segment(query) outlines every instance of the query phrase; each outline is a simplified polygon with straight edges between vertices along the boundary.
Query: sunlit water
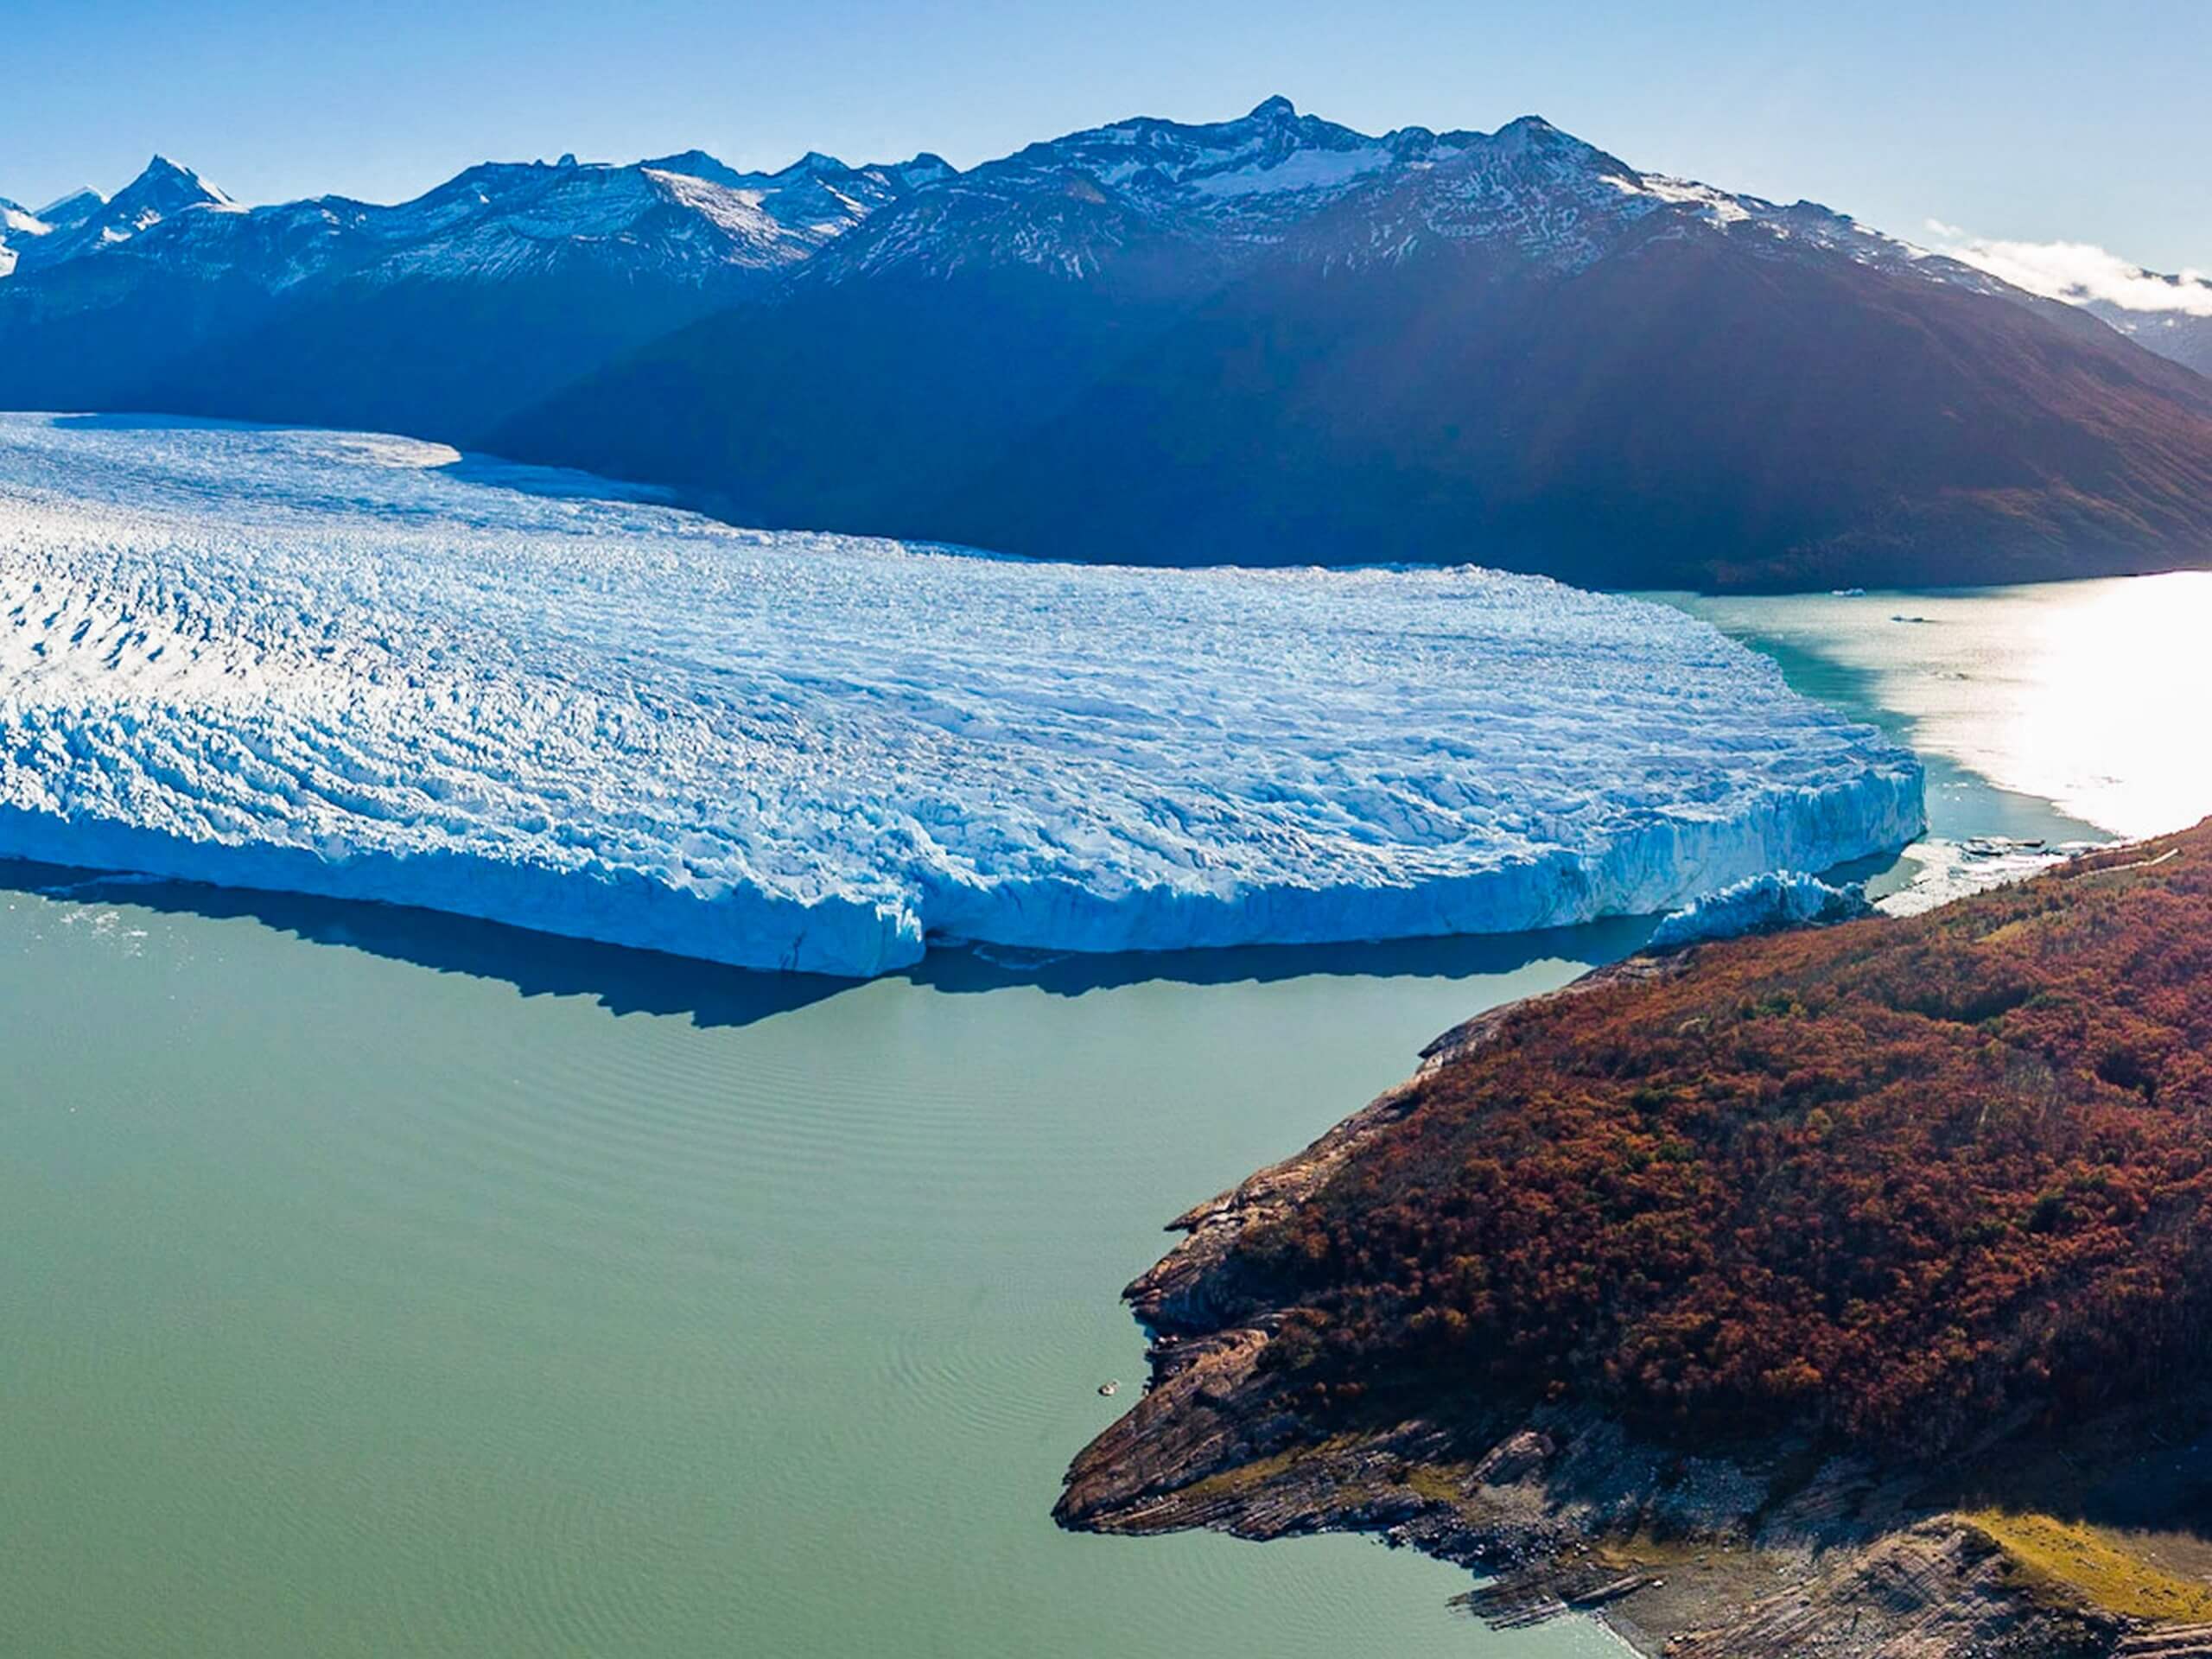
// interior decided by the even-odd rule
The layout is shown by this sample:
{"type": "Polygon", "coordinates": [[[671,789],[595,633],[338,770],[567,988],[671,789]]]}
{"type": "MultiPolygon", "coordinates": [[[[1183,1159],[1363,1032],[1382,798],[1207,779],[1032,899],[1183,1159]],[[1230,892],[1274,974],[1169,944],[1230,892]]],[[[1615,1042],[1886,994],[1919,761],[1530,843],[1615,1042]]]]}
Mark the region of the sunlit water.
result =
{"type": "MultiPolygon", "coordinates": [[[[0,1310],[3,1313],[0,1651],[40,1656],[663,1655],[932,1656],[1446,1655],[1530,1659],[1612,1650],[1586,1623],[1497,1636],[1447,1608],[1465,1573],[1360,1541],[1112,1540],[1059,1535],[1046,1516],[1067,1459],[1137,1386],[1141,1343],[1115,1293],[1162,1249],[1167,1217],[1294,1147],[1406,1071],[1423,1040],[1485,1005],[1557,984],[1641,938],[1632,923],[1516,940],[1046,967],[1022,979],[964,956],[860,988],[756,978],[401,913],[121,885],[42,894],[57,874],[0,870],[0,1310]]],[[[2170,827],[2209,810],[2202,653],[2176,647],[2212,601],[2203,578],[1956,595],[1699,601],[1694,607],[1776,654],[1799,688],[1885,718],[1924,753],[1936,834],[2051,839],[2170,827]]]]}
{"type": "Polygon", "coordinates": [[[1851,696],[1892,714],[1916,748],[2113,835],[2133,837],[2174,830],[2212,814],[2212,572],[1987,589],[1772,598],[1672,599],[1732,633],[1814,657],[1860,683],[1851,696]]]}

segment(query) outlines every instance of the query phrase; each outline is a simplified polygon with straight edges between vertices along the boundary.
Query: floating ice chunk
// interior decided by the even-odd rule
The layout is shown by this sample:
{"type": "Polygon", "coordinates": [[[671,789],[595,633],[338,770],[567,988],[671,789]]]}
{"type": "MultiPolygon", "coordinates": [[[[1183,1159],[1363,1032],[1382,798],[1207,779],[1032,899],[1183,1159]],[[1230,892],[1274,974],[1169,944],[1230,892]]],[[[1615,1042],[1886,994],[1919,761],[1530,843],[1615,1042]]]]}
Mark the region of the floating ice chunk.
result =
{"type": "Polygon", "coordinates": [[[1770,873],[1756,875],[1698,899],[1663,918],[1649,938],[1649,949],[1670,950],[1697,943],[1808,925],[1828,925],[1872,913],[1862,885],[1834,886],[1804,872],[1770,873]]]}
{"type": "Polygon", "coordinates": [[[1876,906],[1885,913],[1898,916],[1916,915],[1968,895],[2035,876],[2099,845],[2074,840],[2054,846],[2041,840],[2024,841],[1996,837],[1960,842],[1939,837],[1916,842],[1905,851],[1904,859],[1914,873],[1910,884],[1880,899],[1876,906]]]}
{"type": "Polygon", "coordinates": [[[1116,950],[1511,931],[1669,906],[1766,869],[1821,868],[1908,841],[1923,816],[1917,764],[1874,732],[1789,692],[1774,665],[1673,609],[1482,569],[1171,571],[1037,563],[839,536],[755,532],[409,440],[251,428],[0,416],[0,854],[228,884],[400,902],[745,965],[869,975],[913,962],[934,937],[1044,950],[1116,950]]]}

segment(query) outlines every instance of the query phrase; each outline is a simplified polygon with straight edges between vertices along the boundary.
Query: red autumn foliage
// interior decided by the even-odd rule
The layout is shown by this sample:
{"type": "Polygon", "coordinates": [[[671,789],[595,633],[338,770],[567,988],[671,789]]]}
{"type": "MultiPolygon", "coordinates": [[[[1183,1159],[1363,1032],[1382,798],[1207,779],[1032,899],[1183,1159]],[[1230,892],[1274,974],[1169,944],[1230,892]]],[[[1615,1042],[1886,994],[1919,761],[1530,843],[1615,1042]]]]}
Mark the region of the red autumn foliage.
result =
{"type": "Polygon", "coordinates": [[[1312,1381],[1601,1402],[1653,1430],[1758,1431],[1798,1422],[1868,1443],[1935,1450],[1986,1427],[2059,1419],[2157,1390],[2202,1363],[2212,1317],[2212,823],[2147,849],[2128,849],[1923,916],[1704,947],[1671,975],[1536,1003],[1509,1016],[1497,1039],[1423,1082],[1417,1103],[1299,1210],[1244,1245],[1244,1266],[1278,1287],[1287,1315],[1274,1362],[1312,1381]]]}

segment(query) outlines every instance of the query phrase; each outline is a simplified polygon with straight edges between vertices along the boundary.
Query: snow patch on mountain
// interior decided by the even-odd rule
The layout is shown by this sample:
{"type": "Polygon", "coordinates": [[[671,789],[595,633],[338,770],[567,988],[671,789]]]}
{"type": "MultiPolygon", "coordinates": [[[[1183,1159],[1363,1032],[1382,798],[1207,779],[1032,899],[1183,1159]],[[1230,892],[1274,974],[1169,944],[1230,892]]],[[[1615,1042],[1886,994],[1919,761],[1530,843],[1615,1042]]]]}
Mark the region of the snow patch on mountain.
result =
{"type": "Polygon", "coordinates": [[[1904,842],[1922,819],[1918,766],[1875,732],[1790,693],[1773,664],[1670,608],[1482,570],[1154,570],[1037,563],[842,537],[743,531],[646,502],[595,498],[595,480],[486,463],[437,446],[366,435],[0,416],[0,854],[234,884],[411,904],[741,964],[868,975],[913,962],[935,936],[1053,950],[1107,950],[1510,931],[1667,907],[1764,870],[1815,868],[1904,842]]]}
{"type": "Polygon", "coordinates": [[[1340,150],[1316,149],[1301,150],[1280,159],[1259,160],[1211,172],[1192,181],[1193,188],[1202,196],[1217,199],[1279,192],[1338,188],[1392,164],[1394,154],[1379,144],[1340,150]]]}
{"type": "Polygon", "coordinates": [[[920,156],[907,162],[854,166],[818,152],[810,152],[786,168],[772,172],[741,172],[697,149],[639,163],[645,168],[698,179],[741,194],[781,225],[811,232],[822,241],[850,228],[872,213],[924,185],[951,175],[955,170],[936,156],[920,156]]]}
{"type": "Polygon", "coordinates": [[[0,197],[0,278],[12,273],[19,257],[11,243],[21,244],[29,239],[51,234],[51,227],[16,203],[0,197]]]}
{"type": "Polygon", "coordinates": [[[1616,175],[1607,175],[1606,181],[1626,194],[1645,195],[1662,202],[1700,209],[1707,222],[1719,227],[1748,221],[1755,216],[1745,200],[1712,187],[1658,175],[1646,174],[1630,178],[1616,175]]]}

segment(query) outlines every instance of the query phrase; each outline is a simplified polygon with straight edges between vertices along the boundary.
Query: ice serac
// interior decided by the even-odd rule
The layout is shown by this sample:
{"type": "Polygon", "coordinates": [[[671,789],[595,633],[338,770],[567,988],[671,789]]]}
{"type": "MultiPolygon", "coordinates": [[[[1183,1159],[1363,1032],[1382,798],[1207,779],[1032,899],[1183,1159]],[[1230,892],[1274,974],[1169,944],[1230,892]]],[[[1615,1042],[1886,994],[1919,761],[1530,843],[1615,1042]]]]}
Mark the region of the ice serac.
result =
{"type": "Polygon", "coordinates": [[[732,529],[575,475],[506,467],[407,439],[265,429],[0,416],[0,854],[218,882],[410,904],[744,965],[868,976],[911,963],[940,937],[1052,950],[1113,950],[1509,931],[1668,907],[1766,869],[1817,869],[1908,840],[1922,820],[1919,767],[1876,733],[1789,692],[1773,665],[1675,610],[1483,569],[1157,571],[1032,563],[860,538],[732,529]]]}

